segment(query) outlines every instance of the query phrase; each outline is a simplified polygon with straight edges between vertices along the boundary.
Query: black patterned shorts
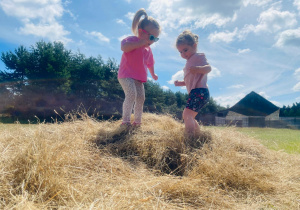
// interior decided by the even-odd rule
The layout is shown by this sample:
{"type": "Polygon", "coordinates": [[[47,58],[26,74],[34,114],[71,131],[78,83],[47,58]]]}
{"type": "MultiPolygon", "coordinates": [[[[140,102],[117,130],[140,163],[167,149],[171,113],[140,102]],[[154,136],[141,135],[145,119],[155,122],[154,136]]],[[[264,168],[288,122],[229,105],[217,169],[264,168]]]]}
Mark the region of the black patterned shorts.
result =
{"type": "Polygon", "coordinates": [[[207,88],[195,88],[197,89],[192,89],[190,93],[189,94],[189,99],[188,97],[186,108],[187,108],[196,112],[199,112],[204,105],[209,101],[209,92],[207,88]]]}

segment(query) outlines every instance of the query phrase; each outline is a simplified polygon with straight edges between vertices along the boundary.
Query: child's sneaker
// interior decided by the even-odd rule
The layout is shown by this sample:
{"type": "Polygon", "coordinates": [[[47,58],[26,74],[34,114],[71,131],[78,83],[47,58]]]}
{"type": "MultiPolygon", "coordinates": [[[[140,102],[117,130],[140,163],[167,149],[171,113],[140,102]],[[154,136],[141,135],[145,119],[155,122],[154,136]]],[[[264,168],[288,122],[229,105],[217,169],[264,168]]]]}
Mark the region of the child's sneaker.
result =
{"type": "Polygon", "coordinates": [[[120,128],[126,129],[130,129],[132,126],[130,122],[122,122],[122,125],[121,123],[120,128]]]}
{"type": "Polygon", "coordinates": [[[141,127],[141,123],[139,123],[133,122],[132,127],[135,128],[140,128],[141,127]]]}

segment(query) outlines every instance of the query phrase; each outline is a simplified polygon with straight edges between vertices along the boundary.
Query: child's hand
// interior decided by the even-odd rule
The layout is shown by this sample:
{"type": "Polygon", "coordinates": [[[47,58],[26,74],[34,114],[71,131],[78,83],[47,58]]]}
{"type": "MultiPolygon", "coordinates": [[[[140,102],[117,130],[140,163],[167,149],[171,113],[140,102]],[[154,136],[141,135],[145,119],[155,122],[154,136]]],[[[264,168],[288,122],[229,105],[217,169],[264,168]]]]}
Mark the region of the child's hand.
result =
{"type": "Polygon", "coordinates": [[[152,77],[155,81],[158,80],[158,76],[155,74],[153,74],[152,77]]]}
{"type": "Polygon", "coordinates": [[[180,81],[176,80],[175,82],[174,80],[174,85],[177,86],[185,86],[186,85],[184,81],[180,81]]]}
{"type": "Polygon", "coordinates": [[[176,80],[175,82],[174,80],[174,85],[176,86],[180,86],[180,81],[176,80]]]}

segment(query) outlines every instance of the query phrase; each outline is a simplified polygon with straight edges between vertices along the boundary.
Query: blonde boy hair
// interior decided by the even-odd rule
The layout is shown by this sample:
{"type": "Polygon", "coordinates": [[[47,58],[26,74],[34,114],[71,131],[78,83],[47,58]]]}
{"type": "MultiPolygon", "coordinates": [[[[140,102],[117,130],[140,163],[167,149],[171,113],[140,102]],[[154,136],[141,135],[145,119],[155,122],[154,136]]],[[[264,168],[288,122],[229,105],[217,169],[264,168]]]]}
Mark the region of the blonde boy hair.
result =
{"type": "Polygon", "coordinates": [[[186,30],[182,32],[177,38],[176,42],[176,46],[178,46],[184,44],[191,46],[195,45],[193,44],[198,44],[198,37],[199,39],[198,35],[194,34],[190,31],[188,30],[186,30]]]}
{"type": "Polygon", "coordinates": [[[151,24],[160,31],[160,26],[158,22],[152,17],[147,15],[147,13],[145,9],[144,8],[140,8],[136,13],[133,19],[132,26],[132,30],[133,34],[137,36],[138,34],[138,29],[143,29],[150,24],[151,24]],[[140,19],[144,14],[144,17],[141,21],[140,19]]]}

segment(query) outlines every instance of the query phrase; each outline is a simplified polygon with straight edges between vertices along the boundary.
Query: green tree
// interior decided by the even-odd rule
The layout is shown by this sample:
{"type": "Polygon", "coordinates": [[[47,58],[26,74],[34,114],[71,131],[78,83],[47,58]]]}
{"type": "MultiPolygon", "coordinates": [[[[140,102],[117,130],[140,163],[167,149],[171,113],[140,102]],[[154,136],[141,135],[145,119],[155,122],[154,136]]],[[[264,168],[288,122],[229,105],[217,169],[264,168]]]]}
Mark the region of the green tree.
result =
{"type": "Polygon", "coordinates": [[[184,107],[186,104],[186,102],[188,98],[188,94],[185,94],[180,92],[176,92],[175,94],[177,106],[179,108],[184,108],[184,107]]]}
{"type": "Polygon", "coordinates": [[[300,117],[300,103],[296,102],[295,104],[294,102],[292,106],[283,106],[280,110],[280,116],[283,117],[300,117]]]}
{"type": "Polygon", "coordinates": [[[17,95],[21,93],[22,90],[25,85],[25,81],[27,80],[26,76],[26,72],[29,59],[29,53],[27,49],[23,46],[21,46],[15,50],[14,53],[10,51],[6,53],[2,52],[1,57],[1,59],[4,63],[6,67],[7,71],[1,71],[0,69],[0,77],[2,84],[5,84],[5,88],[10,89],[13,93],[17,95]]]}
{"type": "Polygon", "coordinates": [[[170,91],[172,90],[168,90],[163,92],[164,98],[165,98],[164,103],[166,106],[170,106],[176,103],[176,97],[174,93],[175,92],[170,91]]]}
{"type": "Polygon", "coordinates": [[[144,88],[145,86],[145,93],[146,97],[145,102],[145,109],[151,112],[162,112],[164,104],[164,92],[163,90],[158,83],[157,83],[153,81],[149,80],[145,83],[144,88]]]}
{"type": "Polygon", "coordinates": [[[120,84],[119,83],[117,78],[119,66],[117,65],[115,60],[113,59],[108,59],[108,61],[103,65],[102,70],[102,76],[100,82],[100,86],[102,91],[102,95],[101,96],[106,98],[108,100],[122,100],[122,99],[124,96],[124,94],[120,84]]]}
{"type": "Polygon", "coordinates": [[[70,67],[70,71],[71,75],[70,79],[71,85],[71,94],[78,96],[76,97],[85,98],[97,98],[99,94],[100,90],[99,84],[101,77],[102,66],[104,65],[103,61],[101,57],[97,58],[93,58],[93,57],[86,58],[85,55],[81,54],[82,53],[77,53],[72,56],[70,67]]]}
{"type": "Polygon", "coordinates": [[[36,43],[36,45],[31,47],[27,64],[26,72],[26,76],[28,80],[28,84],[32,86],[36,90],[43,92],[62,93],[67,93],[70,89],[69,79],[70,77],[69,67],[71,58],[71,51],[65,49],[63,44],[60,42],[48,43],[41,41],[36,43]]]}
{"type": "MultiPolygon", "coordinates": [[[[0,71],[0,94],[1,102],[0,111],[9,110],[9,113],[30,116],[50,116],[55,108],[57,111],[61,107],[67,111],[75,109],[82,103],[87,109],[96,110],[105,116],[120,114],[124,97],[124,93],[118,81],[117,76],[119,67],[114,59],[110,59],[105,63],[101,56],[95,57],[87,57],[79,52],[74,54],[69,50],[65,49],[64,45],[60,42],[48,43],[40,41],[28,49],[22,46],[18,48],[13,52],[2,53],[1,59],[6,66],[6,71],[0,71]]],[[[159,84],[153,81],[148,81],[145,85],[145,92],[146,96],[145,105],[145,111],[174,114],[180,118],[189,94],[179,92],[165,91],[161,88],[159,84]]],[[[201,114],[215,112],[222,108],[211,98],[209,103],[201,112],[201,114]]],[[[291,108],[298,110],[298,102],[291,108]]],[[[290,108],[284,112],[290,112],[290,108]]]]}

